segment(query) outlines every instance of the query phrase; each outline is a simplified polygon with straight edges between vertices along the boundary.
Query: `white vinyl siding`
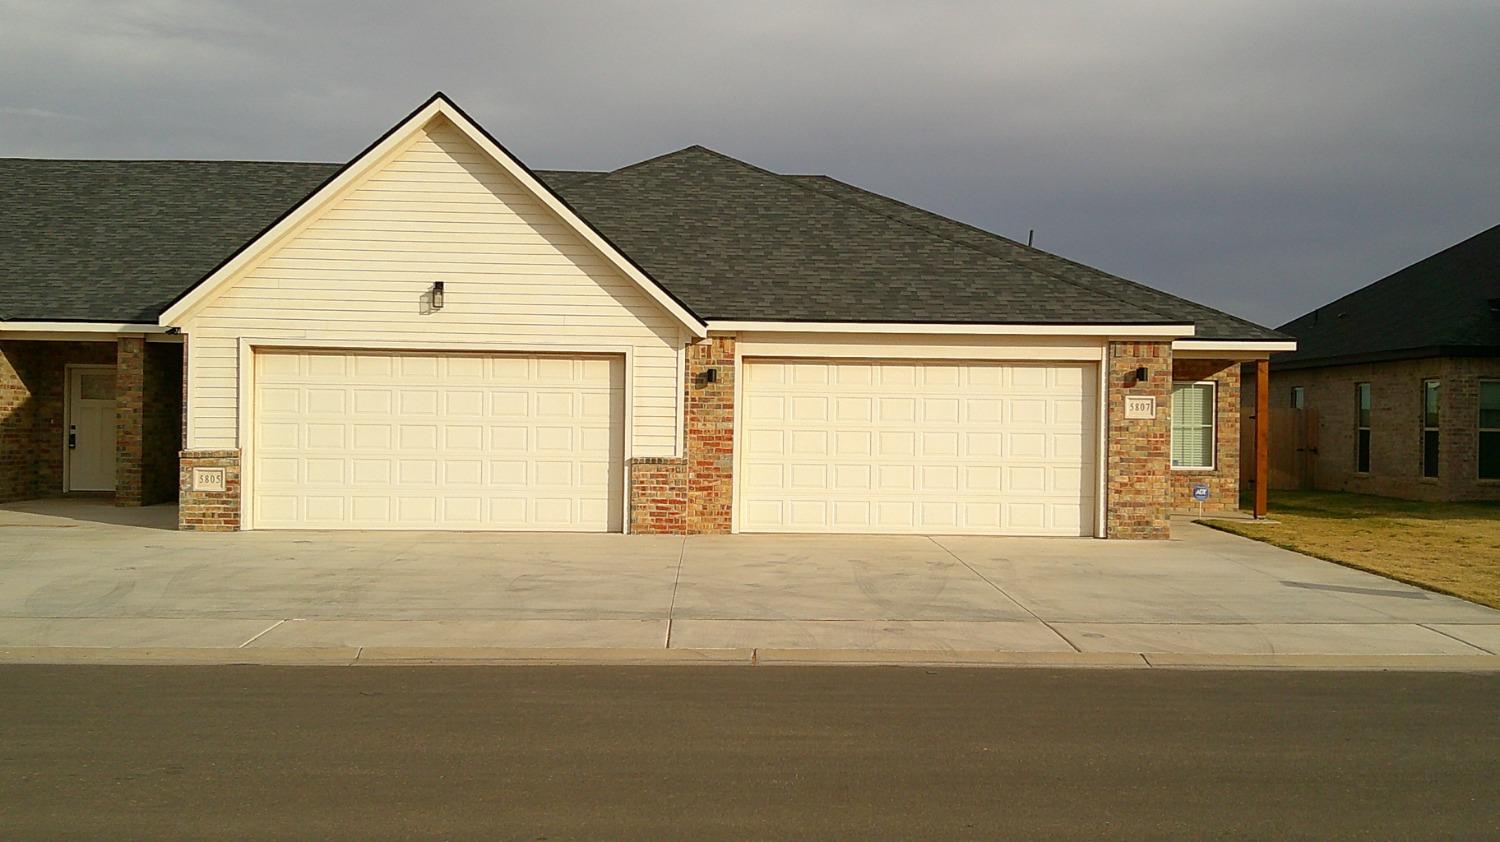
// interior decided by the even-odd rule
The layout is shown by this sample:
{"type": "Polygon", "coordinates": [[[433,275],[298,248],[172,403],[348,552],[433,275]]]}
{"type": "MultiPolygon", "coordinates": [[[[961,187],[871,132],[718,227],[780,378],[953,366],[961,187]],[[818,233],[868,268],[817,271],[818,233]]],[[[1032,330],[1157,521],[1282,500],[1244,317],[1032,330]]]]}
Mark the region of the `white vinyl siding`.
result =
{"type": "Polygon", "coordinates": [[[1215,462],[1215,388],[1213,383],[1175,383],[1172,392],[1172,426],[1171,463],[1173,468],[1194,469],[1213,469],[1215,462]]]}
{"type": "Polygon", "coordinates": [[[1090,535],[1094,514],[1097,370],[1093,364],[1029,364],[964,361],[836,361],[805,360],[750,360],[745,364],[738,493],[741,531],[952,534],[1090,535]]]}
{"type": "Polygon", "coordinates": [[[412,142],[231,282],[227,289],[187,316],[184,329],[189,335],[189,448],[238,448],[240,339],[271,347],[279,340],[333,347],[426,347],[436,350],[512,348],[537,350],[629,352],[628,389],[632,408],[629,456],[675,456],[677,442],[679,323],[451,125],[442,119],[429,124],[412,142]],[[444,309],[424,313],[424,295],[438,279],[446,282],[444,309]]]}

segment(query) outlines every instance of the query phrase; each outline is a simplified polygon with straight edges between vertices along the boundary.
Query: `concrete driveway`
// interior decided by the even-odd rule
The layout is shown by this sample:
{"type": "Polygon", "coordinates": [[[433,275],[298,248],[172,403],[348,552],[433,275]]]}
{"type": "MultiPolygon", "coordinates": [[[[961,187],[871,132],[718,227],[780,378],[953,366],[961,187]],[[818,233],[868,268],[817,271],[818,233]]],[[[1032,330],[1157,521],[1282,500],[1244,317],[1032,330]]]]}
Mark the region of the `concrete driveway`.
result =
{"type": "Polygon", "coordinates": [[[1500,653],[1500,612],[1191,524],[1178,522],[1171,542],[956,537],[660,536],[385,532],[351,533],[259,532],[211,535],[175,532],[172,508],[116,509],[97,501],[66,500],[0,506],[0,647],[512,647],[985,651],[1024,652],[1485,656],[1500,653]]]}

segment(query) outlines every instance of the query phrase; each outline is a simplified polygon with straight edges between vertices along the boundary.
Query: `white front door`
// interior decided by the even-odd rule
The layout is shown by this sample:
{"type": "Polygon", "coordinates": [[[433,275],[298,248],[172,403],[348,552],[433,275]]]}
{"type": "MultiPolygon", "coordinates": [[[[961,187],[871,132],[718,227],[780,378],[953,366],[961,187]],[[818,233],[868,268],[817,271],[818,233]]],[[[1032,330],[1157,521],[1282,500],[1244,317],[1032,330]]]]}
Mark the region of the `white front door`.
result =
{"type": "Polygon", "coordinates": [[[1096,370],[1092,364],[1030,364],[968,361],[900,362],[796,360],[746,360],[739,475],[739,524],[741,531],[947,534],[1092,535],[1095,494],[1096,370]]]}
{"type": "Polygon", "coordinates": [[[623,523],[624,479],[624,365],[620,357],[465,353],[268,351],[256,353],[251,517],[254,528],[621,531],[623,523]]]}
{"type": "Polygon", "coordinates": [[[113,367],[73,366],[68,368],[67,405],[68,427],[66,434],[68,491],[112,491],[115,487],[116,446],[115,399],[116,373],[113,367]]]}

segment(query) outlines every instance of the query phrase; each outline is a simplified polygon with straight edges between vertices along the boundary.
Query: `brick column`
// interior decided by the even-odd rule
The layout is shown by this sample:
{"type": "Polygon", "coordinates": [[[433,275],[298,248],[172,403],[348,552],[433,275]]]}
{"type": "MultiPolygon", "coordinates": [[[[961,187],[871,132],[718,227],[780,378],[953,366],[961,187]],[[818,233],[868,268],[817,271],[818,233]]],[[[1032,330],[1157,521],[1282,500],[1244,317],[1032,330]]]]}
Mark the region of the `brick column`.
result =
{"type": "Polygon", "coordinates": [[[236,449],[217,450],[185,450],[180,453],[179,496],[179,529],[187,531],[234,531],[240,529],[240,451],[236,449]],[[222,470],[224,482],[223,490],[195,488],[194,471],[199,469],[222,470]]]}
{"type": "Polygon", "coordinates": [[[685,525],[687,534],[723,534],[732,531],[733,448],[736,338],[730,337],[713,337],[688,347],[686,360],[685,437],[687,508],[685,525]],[[715,372],[710,383],[709,370],[715,372]]]}
{"type": "Polygon", "coordinates": [[[142,478],[144,454],[145,386],[145,341],[143,337],[121,337],[117,339],[116,358],[116,459],[115,506],[139,506],[143,504],[142,478]]]}
{"type": "Polygon", "coordinates": [[[1168,506],[1170,480],[1170,402],[1173,365],[1170,341],[1111,342],[1108,349],[1107,391],[1104,399],[1108,401],[1106,536],[1111,538],[1162,539],[1170,537],[1168,506]],[[1155,418],[1134,420],[1125,419],[1125,399],[1128,394],[1156,397],[1155,418]],[[1146,368],[1145,380],[1137,379],[1137,368],[1146,368]]]}
{"type": "Polygon", "coordinates": [[[679,457],[645,457],[632,459],[630,466],[630,529],[633,534],[684,534],[686,527],[686,460],[679,457]]]}

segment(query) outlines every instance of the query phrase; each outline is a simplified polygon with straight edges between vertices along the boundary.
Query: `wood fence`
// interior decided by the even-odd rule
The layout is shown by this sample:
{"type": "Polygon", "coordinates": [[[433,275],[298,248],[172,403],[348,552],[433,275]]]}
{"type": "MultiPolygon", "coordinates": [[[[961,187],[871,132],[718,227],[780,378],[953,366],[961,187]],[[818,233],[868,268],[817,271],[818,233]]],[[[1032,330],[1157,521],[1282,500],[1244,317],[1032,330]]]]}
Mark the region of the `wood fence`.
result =
{"type": "MultiPolygon", "coordinates": [[[[1313,472],[1317,449],[1317,412],[1310,409],[1272,408],[1269,412],[1269,430],[1270,444],[1268,458],[1269,488],[1275,490],[1306,490],[1312,488],[1313,472]]],[[[1248,414],[1241,426],[1241,466],[1244,481],[1248,484],[1256,482],[1254,450],[1254,424],[1248,414]]]]}

